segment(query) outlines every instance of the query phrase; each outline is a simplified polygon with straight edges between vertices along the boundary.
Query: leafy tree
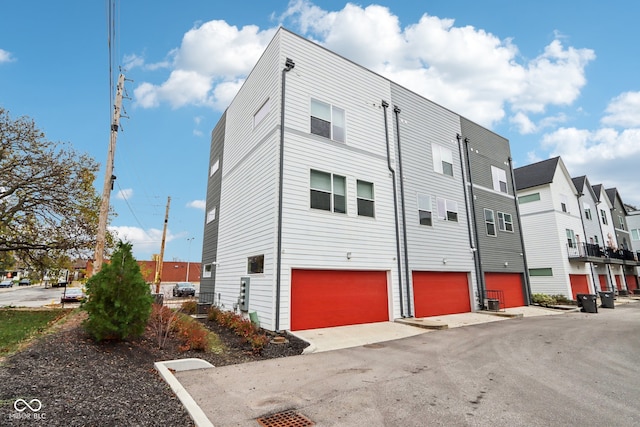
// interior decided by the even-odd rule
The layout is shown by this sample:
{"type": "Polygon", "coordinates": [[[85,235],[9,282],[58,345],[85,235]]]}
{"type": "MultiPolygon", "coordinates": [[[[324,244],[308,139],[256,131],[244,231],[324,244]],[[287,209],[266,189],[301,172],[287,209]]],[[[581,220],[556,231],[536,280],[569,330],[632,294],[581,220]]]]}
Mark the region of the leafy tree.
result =
{"type": "Polygon", "coordinates": [[[140,269],[132,253],[132,244],[119,241],[110,262],[103,265],[100,271],[89,279],[86,286],[88,299],[83,308],[88,312],[88,317],[84,324],[85,328],[93,338],[99,341],[106,339],[113,339],[122,340],[132,336],[140,336],[144,331],[151,311],[152,299],[149,287],[141,274],[140,269]]]}
{"type": "Polygon", "coordinates": [[[13,120],[6,109],[0,108],[0,253],[14,251],[17,257],[28,264],[32,257],[39,257],[38,251],[63,251],[75,255],[88,254],[95,246],[99,214],[100,198],[93,185],[99,167],[95,160],[85,154],[79,154],[68,144],[48,141],[32,120],[26,117],[13,120]]]}

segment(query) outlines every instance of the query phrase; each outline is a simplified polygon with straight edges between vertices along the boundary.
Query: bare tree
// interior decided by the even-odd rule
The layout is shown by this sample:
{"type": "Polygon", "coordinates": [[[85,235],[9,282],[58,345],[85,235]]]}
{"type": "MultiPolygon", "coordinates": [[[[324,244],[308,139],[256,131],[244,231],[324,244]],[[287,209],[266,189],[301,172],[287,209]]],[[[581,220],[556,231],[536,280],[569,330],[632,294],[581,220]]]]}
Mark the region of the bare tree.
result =
{"type": "Polygon", "coordinates": [[[0,253],[14,251],[18,257],[24,260],[42,258],[43,253],[63,253],[73,256],[90,253],[95,245],[100,199],[93,185],[96,174],[99,169],[97,162],[86,154],[77,153],[68,143],[53,142],[46,140],[44,133],[39,130],[32,119],[24,117],[13,120],[5,109],[0,108],[0,253]]]}

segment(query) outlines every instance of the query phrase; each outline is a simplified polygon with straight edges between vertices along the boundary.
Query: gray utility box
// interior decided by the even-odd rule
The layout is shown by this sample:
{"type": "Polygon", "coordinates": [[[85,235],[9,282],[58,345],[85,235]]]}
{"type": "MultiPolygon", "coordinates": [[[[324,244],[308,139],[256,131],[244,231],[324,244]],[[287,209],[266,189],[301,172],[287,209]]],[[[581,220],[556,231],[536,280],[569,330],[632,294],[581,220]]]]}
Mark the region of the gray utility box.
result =
{"type": "Polygon", "coordinates": [[[500,303],[498,299],[488,299],[487,302],[487,309],[490,311],[499,311],[500,309],[500,303]]]}
{"type": "Polygon", "coordinates": [[[248,311],[249,307],[249,301],[250,281],[250,277],[244,276],[240,278],[240,291],[238,299],[238,306],[241,311],[248,311]]]}

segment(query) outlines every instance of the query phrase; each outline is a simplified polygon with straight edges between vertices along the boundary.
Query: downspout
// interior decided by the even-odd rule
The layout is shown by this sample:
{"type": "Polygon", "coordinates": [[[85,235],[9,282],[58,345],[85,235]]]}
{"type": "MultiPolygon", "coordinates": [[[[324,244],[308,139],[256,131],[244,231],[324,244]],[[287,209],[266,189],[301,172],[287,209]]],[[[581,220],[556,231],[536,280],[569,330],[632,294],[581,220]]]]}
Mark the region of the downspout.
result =
{"type": "Polygon", "coordinates": [[[276,257],[277,261],[276,271],[275,320],[275,330],[279,332],[280,312],[281,278],[282,256],[282,227],[283,205],[283,190],[284,150],[285,102],[285,91],[286,73],[294,68],[295,64],[290,58],[286,58],[285,67],[282,71],[281,88],[281,115],[280,134],[279,157],[279,180],[278,203],[277,241],[277,253],[276,257]]]}
{"type": "MultiPolygon", "coordinates": [[[[467,213],[467,219],[469,226],[467,227],[470,250],[472,251],[474,260],[474,266],[476,270],[476,274],[479,278],[480,273],[479,272],[477,257],[478,255],[478,249],[474,244],[472,232],[472,227],[475,229],[477,225],[474,221],[471,220],[475,218],[475,211],[473,217],[469,208],[469,199],[468,194],[467,183],[465,179],[464,174],[465,169],[463,161],[464,156],[463,155],[461,145],[460,143],[462,138],[460,134],[455,134],[458,141],[458,145],[461,171],[463,171],[463,188],[465,204],[465,209],[467,213]]],[[[482,295],[482,300],[484,303],[484,299],[482,295]]],[[[480,305],[482,306],[482,302],[480,305]]]]}
{"type": "Polygon", "coordinates": [[[479,242],[478,227],[475,219],[476,215],[475,204],[475,197],[473,189],[473,182],[471,172],[470,158],[468,144],[469,146],[469,140],[466,136],[463,140],[465,144],[465,150],[467,170],[468,182],[470,194],[471,209],[473,214],[474,221],[473,222],[476,245],[475,257],[480,297],[480,305],[481,309],[485,309],[485,305],[484,303],[486,290],[485,283],[484,273],[482,268],[481,255],[478,242],[479,242]]]}
{"type": "Polygon", "coordinates": [[[397,265],[398,271],[399,292],[400,308],[400,314],[403,319],[405,317],[404,312],[403,290],[401,260],[401,256],[399,224],[398,212],[397,191],[395,170],[391,163],[390,146],[388,124],[387,113],[387,109],[389,106],[388,102],[383,100],[381,104],[384,110],[384,121],[385,129],[386,147],[388,168],[391,173],[393,185],[394,207],[395,226],[396,238],[397,265]]]}
{"type": "Polygon", "coordinates": [[[515,207],[519,230],[519,235],[521,244],[523,260],[525,285],[526,289],[525,295],[526,299],[526,304],[529,305],[531,304],[531,290],[529,272],[526,253],[523,234],[523,230],[521,220],[517,195],[514,171],[513,168],[512,158],[508,157],[509,166],[512,184],[512,190],[514,197],[515,207]]]}
{"type": "Polygon", "coordinates": [[[404,258],[407,293],[406,291],[407,313],[408,317],[412,317],[410,285],[410,277],[408,261],[408,249],[406,225],[405,200],[404,191],[402,162],[399,121],[399,115],[401,111],[400,107],[394,106],[396,129],[398,156],[398,162],[400,178],[400,187],[401,197],[400,197],[402,216],[403,234],[404,258]]]}
{"type": "MultiPolygon", "coordinates": [[[[602,225],[601,220],[601,216],[599,210],[599,206],[602,201],[598,200],[596,202],[596,214],[598,219],[598,223],[600,231],[600,236],[602,239],[602,248],[605,249],[605,237],[603,233],[602,225]]],[[[605,270],[605,275],[607,282],[611,282],[611,286],[612,292],[614,288],[613,286],[613,282],[611,274],[611,270],[608,263],[603,263],[605,270]]],[[[602,285],[600,287],[603,292],[602,285]]],[[[605,255],[604,250],[602,255],[605,255]]]]}

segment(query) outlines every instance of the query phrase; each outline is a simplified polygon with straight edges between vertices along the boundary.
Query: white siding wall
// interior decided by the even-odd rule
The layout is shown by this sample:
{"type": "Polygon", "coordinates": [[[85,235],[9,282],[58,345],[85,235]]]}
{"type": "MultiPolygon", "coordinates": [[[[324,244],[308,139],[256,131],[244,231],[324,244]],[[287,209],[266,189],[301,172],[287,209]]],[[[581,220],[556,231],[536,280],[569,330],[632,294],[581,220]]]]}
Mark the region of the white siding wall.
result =
{"type": "Polygon", "coordinates": [[[274,231],[276,227],[278,159],[280,87],[278,36],[269,46],[228,109],[225,134],[223,174],[220,206],[218,210],[219,221],[219,232],[216,274],[216,292],[221,294],[221,300],[227,309],[231,310],[238,297],[241,276],[247,276],[247,257],[264,253],[265,259],[265,274],[251,275],[250,298],[250,308],[259,312],[268,323],[273,304],[272,295],[274,269],[274,231]],[[270,112],[254,130],[253,117],[268,98],[271,103],[270,112]]]}
{"type": "MultiPolygon", "coordinates": [[[[381,99],[390,97],[388,81],[298,37],[285,33],[283,39],[283,52],[297,64],[287,77],[284,191],[283,235],[281,328],[288,329],[290,324],[290,271],[295,268],[367,270],[389,270],[391,283],[397,283],[392,183],[387,168],[383,111],[379,106],[381,99]],[[310,194],[309,185],[311,169],[337,174],[347,178],[347,215],[310,208],[310,194]],[[339,143],[310,133],[310,101],[312,97],[344,109],[346,113],[346,143],[339,143]],[[374,183],[375,203],[375,218],[357,216],[356,180],[362,180],[374,183]],[[351,253],[351,259],[347,259],[347,252],[351,253]]],[[[393,302],[390,306],[390,318],[398,317],[399,306],[396,286],[390,286],[389,293],[393,302]]]]}

